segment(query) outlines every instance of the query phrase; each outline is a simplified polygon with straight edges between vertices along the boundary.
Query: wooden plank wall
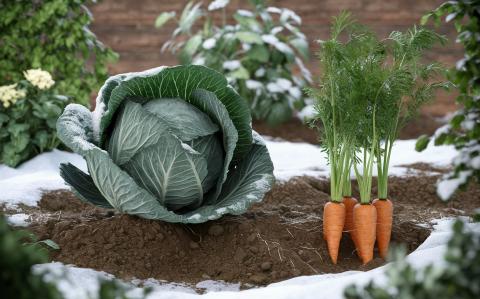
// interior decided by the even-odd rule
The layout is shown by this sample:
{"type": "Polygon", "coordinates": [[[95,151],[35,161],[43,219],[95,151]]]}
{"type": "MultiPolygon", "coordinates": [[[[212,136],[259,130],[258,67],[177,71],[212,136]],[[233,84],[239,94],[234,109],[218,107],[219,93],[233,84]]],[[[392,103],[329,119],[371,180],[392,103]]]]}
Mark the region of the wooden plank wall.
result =
{"type": "MultiPolygon", "coordinates": [[[[173,21],[160,30],[154,28],[153,24],[157,15],[164,11],[180,11],[188,1],[185,0],[104,0],[90,6],[94,19],[92,30],[98,37],[102,41],[120,54],[120,59],[117,64],[111,66],[111,73],[138,71],[161,65],[177,65],[177,59],[169,53],[162,53],[160,49],[162,45],[169,37],[175,27],[173,21]]],[[[350,10],[359,21],[370,26],[381,36],[385,36],[393,30],[403,30],[419,22],[420,17],[426,12],[438,6],[443,1],[435,0],[270,0],[269,5],[273,6],[290,8],[302,17],[302,30],[308,37],[313,53],[317,50],[316,40],[328,38],[330,18],[343,10],[350,10]]],[[[442,26],[438,30],[449,37],[449,42],[447,46],[435,49],[428,56],[450,66],[462,56],[462,48],[454,43],[455,33],[452,26],[442,26]]],[[[442,115],[456,108],[453,103],[454,94],[440,93],[435,103],[427,107],[425,111],[432,115],[442,115]]],[[[248,0],[230,0],[229,13],[240,8],[249,8],[248,0]]],[[[306,65],[314,74],[318,74],[318,67],[314,58],[306,65]]],[[[205,7],[211,1],[203,1],[205,7]]]]}

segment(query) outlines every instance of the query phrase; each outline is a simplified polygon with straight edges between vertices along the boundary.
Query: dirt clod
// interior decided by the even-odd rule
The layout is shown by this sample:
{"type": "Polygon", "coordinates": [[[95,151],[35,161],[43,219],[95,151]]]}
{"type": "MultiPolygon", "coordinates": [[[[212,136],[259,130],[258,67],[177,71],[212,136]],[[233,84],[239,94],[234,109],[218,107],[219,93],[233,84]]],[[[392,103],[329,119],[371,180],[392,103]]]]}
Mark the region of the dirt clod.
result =
{"type": "Polygon", "coordinates": [[[208,231],[209,235],[214,236],[219,236],[223,234],[224,230],[224,228],[222,226],[218,225],[212,225],[209,229],[208,231]]]}

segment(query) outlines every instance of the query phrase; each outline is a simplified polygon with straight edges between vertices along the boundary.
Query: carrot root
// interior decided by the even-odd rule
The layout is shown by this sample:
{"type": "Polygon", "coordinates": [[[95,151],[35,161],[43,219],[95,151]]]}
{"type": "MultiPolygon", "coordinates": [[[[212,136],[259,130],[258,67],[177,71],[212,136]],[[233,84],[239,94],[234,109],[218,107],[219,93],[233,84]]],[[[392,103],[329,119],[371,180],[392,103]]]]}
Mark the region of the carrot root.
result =
{"type": "Polygon", "coordinates": [[[373,252],[375,243],[376,233],[377,212],[375,207],[370,204],[356,204],[354,208],[353,215],[354,226],[355,234],[355,241],[358,254],[363,264],[367,264],[369,262],[373,259],[373,252]]]}
{"type": "Polygon", "coordinates": [[[343,197],[343,201],[341,202],[345,205],[346,215],[344,229],[345,232],[352,232],[354,227],[353,222],[353,212],[354,206],[359,202],[353,197],[343,197]]]}
{"type": "Polygon", "coordinates": [[[324,206],[323,219],[323,231],[324,239],[326,240],[329,253],[331,260],[335,265],[337,263],[339,248],[345,221],[345,215],[346,213],[344,203],[329,202],[324,206]]]}
{"type": "Polygon", "coordinates": [[[377,212],[376,238],[380,257],[385,259],[388,254],[389,245],[391,237],[392,224],[393,220],[393,206],[392,202],[388,199],[375,199],[373,202],[377,212]]]}

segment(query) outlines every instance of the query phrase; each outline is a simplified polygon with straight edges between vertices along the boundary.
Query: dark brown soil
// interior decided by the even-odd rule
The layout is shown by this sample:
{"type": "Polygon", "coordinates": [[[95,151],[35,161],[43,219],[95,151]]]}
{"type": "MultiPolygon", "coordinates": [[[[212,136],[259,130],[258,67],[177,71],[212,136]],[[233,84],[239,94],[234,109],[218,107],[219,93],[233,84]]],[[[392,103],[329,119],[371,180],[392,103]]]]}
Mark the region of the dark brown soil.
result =
{"type": "MultiPolygon", "coordinates": [[[[217,221],[196,225],[172,224],[146,220],[131,216],[115,214],[111,211],[94,208],[79,201],[69,191],[48,192],[42,199],[37,213],[45,216],[37,218],[29,229],[36,233],[40,239],[51,239],[58,243],[61,249],[51,255],[52,260],[105,271],[124,279],[137,278],[153,278],[170,281],[193,283],[208,279],[222,280],[257,285],[261,285],[301,275],[342,272],[348,270],[367,270],[382,265],[384,261],[378,258],[363,267],[356,256],[353,245],[348,236],[344,236],[341,247],[338,265],[330,263],[325,243],[321,238],[323,204],[328,200],[329,184],[325,181],[303,176],[275,186],[262,203],[256,205],[247,213],[241,216],[227,216],[217,221]]],[[[390,185],[390,195],[395,204],[393,234],[393,242],[405,244],[411,252],[426,239],[430,232],[428,227],[418,225],[443,216],[468,215],[474,210],[476,200],[480,197],[480,188],[474,187],[457,195],[450,203],[442,203],[435,195],[435,177],[392,178],[390,185]]]]}
{"type": "MultiPolygon", "coordinates": [[[[317,130],[313,128],[297,119],[293,119],[276,127],[269,127],[266,123],[258,121],[253,122],[253,128],[260,134],[282,139],[293,142],[305,142],[314,144],[318,144],[318,138],[317,130]]],[[[399,139],[413,139],[418,137],[423,134],[432,135],[439,126],[443,125],[430,115],[422,114],[417,118],[408,123],[401,131],[400,134],[399,139]]]]}

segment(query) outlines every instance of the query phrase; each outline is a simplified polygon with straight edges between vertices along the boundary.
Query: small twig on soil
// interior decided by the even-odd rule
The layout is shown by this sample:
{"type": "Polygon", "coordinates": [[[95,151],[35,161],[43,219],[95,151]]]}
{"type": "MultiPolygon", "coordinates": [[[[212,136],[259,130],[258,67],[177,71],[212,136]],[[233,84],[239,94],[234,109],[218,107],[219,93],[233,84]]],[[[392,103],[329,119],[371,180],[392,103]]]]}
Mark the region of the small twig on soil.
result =
{"type": "Polygon", "coordinates": [[[264,240],[259,233],[257,233],[257,237],[264,242],[267,248],[269,255],[271,256],[270,248],[267,242],[267,241],[264,240]]]}
{"type": "Polygon", "coordinates": [[[286,230],[291,236],[291,237],[295,239],[294,235],[292,234],[288,228],[286,228],[286,230]]]}

